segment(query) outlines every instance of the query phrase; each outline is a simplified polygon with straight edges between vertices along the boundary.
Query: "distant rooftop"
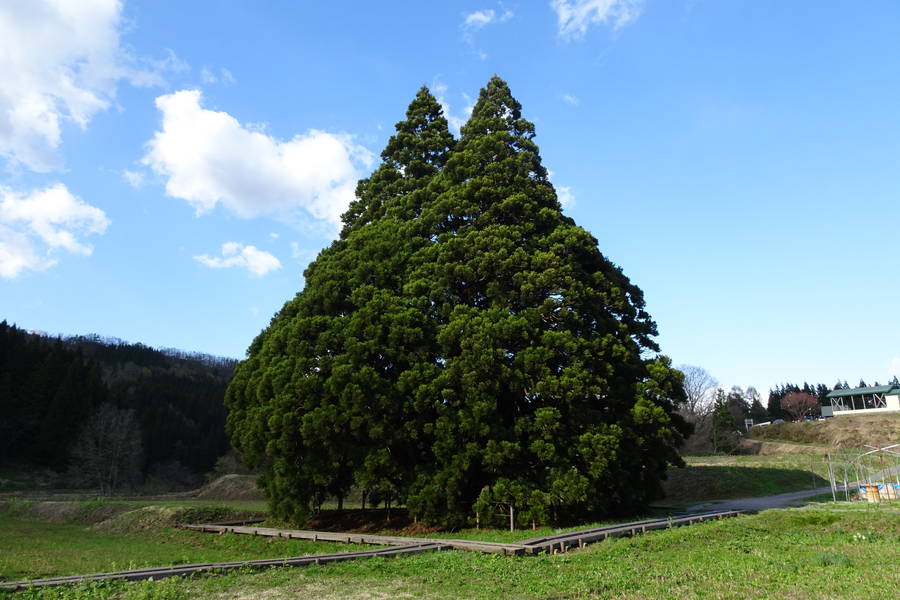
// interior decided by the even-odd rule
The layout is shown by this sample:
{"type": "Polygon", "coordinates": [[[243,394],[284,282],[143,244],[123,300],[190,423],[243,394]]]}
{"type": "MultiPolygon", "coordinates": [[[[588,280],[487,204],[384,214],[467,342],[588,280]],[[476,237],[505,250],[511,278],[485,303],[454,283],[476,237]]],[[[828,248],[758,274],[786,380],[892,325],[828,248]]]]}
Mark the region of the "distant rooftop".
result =
{"type": "Polygon", "coordinates": [[[840,397],[857,396],[877,394],[891,395],[900,394],[900,386],[896,385],[884,385],[878,386],[834,390],[828,393],[826,397],[831,398],[840,397]]]}

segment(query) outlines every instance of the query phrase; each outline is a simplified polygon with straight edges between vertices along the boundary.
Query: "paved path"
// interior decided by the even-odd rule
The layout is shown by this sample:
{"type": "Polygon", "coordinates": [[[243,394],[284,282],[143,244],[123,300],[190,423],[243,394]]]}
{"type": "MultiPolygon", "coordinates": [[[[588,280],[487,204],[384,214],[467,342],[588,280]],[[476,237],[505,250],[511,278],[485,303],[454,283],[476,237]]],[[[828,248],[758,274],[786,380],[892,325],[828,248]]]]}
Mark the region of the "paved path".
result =
{"type": "MultiPolygon", "coordinates": [[[[716,501],[690,506],[687,510],[688,512],[721,511],[735,510],[740,511],[755,511],[793,506],[804,499],[822,494],[831,493],[831,486],[826,486],[818,488],[780,494],[771,496],[740,498],[716,501]]],[[[843,493],[843,486],[838,486],[838,492],[843,493]]]]}

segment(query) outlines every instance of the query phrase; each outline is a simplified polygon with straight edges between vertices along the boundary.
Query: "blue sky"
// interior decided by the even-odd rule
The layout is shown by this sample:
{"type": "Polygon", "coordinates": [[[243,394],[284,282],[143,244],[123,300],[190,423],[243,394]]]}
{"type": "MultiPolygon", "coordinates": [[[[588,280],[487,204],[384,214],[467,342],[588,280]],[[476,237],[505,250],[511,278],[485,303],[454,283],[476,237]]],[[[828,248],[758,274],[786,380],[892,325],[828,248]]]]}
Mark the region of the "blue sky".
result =
{"type": "Polygon", "coordinates": [[[356,180],[373,170],[379,153],[419,86],[426,84],[442,100],[452,124],[463,123],[479,89],[494,73],[506,79],[535,127],[542,156],[570,216],[596,236],[601,250],[645,291],[648,309],[659,324],[661,349],[678,364],[701,365],[723,384],[766,389],[781,382],[885,381],[900,371],[899,262],[900,252],[900,4],[886,1],[856,5],[820,1],[666,0],[371,2],[12,0],[0,4],[0,317],[28,329],[67,334],[98,333],[147,344],[239,357],[276,310],[302,287],[302,269],[332,238],[356,180]]]}

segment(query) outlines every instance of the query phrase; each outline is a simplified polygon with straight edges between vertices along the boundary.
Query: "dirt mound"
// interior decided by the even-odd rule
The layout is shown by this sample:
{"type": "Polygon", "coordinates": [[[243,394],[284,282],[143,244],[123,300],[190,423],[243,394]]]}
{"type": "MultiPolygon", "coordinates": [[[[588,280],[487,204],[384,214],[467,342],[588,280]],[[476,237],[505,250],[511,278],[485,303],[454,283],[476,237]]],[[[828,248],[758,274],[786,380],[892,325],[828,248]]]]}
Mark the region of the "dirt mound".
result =
{"type": "Polygon", "coordinates": [[[97,501],[44,501],[12,500],[3,503],[3,509],[18,518],[48,523],[67,523],[92,524],[107,520],[130,510],[130,506],[120,503],[97,501]]]}
{"type": "Polygon", "coordinates": [[[822,421],[814,421],[776,424],[751,428],[750,435],[753,439],[805,443],[825,446],[851,448],[861,448],[868,444],[882,446],[894,443],[900,443],[900,414],[877,414],[872,415],[838,416],[822,421]]]}
{"type": "Polygon", "coordinates": [[[230,500],[265,501],[265,495],[256,485],[256,480],[255,476],[230,474],[220,477],[203,487],[195,494],[195,498],[211,500],[230,500]]]}
{"type": "Polygon", "coordinates": [[[32,517],[44,522],[53,523],[63,523],[73,521],[79,510],[79,504],[72,502],[63,502],[45,501],[43,502],[38,502],[30,506],[27,512],[32,517]]]}
{"type": "Polygon", "coordinates": [[[760,455],[799,454],[826,454],[834,448],[826,446],[816,446],[793,443],[778,442],[743,438],[739,441],[738,450],[739,454],[760,455]]]}
{"type": "Polygon", "coordinates": [[[183,507],[161,506],[147,506],[116,515],[112,518],[96,523],[93,527],[100,530],[122,533],[138,532],[188,524],[251,520],[264,518],[264,514],[255,511],[237,510],[226,507],[183,507]]]}

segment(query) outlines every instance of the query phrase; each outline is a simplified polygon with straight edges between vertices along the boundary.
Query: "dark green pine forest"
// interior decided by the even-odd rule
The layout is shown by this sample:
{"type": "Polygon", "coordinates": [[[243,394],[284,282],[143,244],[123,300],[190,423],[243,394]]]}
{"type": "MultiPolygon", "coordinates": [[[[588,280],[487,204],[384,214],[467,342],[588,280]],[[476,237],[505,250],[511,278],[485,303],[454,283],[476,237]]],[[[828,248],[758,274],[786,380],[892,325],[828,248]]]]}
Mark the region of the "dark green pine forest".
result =
{"type": "Polygon", "coordinates": [[[27,332],[4,321],[0,325],[0,466],[7,470],[47,469],[65,475],[58,483],[67,487],[95,487],[110,488],[137,487],[148,481],[167,487],[196,484],[230,448],[224,430],[226,414],[222,399],[236,361],[206,355],[156,349],[97,336],[55,338],[27,332]],[[102,475],[115,472],[114,480],[102,475]]]}
{"type": "Polygon", "coordinates": [[[675,412],[684,399],[682,377],[654,342],[657,327],[646,310],[642,292],[598,248],[597,240],[563,214],[534,140],[535,131],[504,81],[494,76],[481,92],[470,118],[455,140],[436,100],[425,87],[417,93],[371,176],[359,182],[355,200],[344,215],[341,235],[305,270],[305,287],[279,311],[251,345],[226,392],[228,435],[247,463],[259,469],[275,517],[300,523],[328,498],[342,503],[352,489],[389,505],[405,505],[413,518],[450,527],[564,521],[633,512],[659,496],[667,466],[682,464],[677,449],[691,429],[675,412]]]}

